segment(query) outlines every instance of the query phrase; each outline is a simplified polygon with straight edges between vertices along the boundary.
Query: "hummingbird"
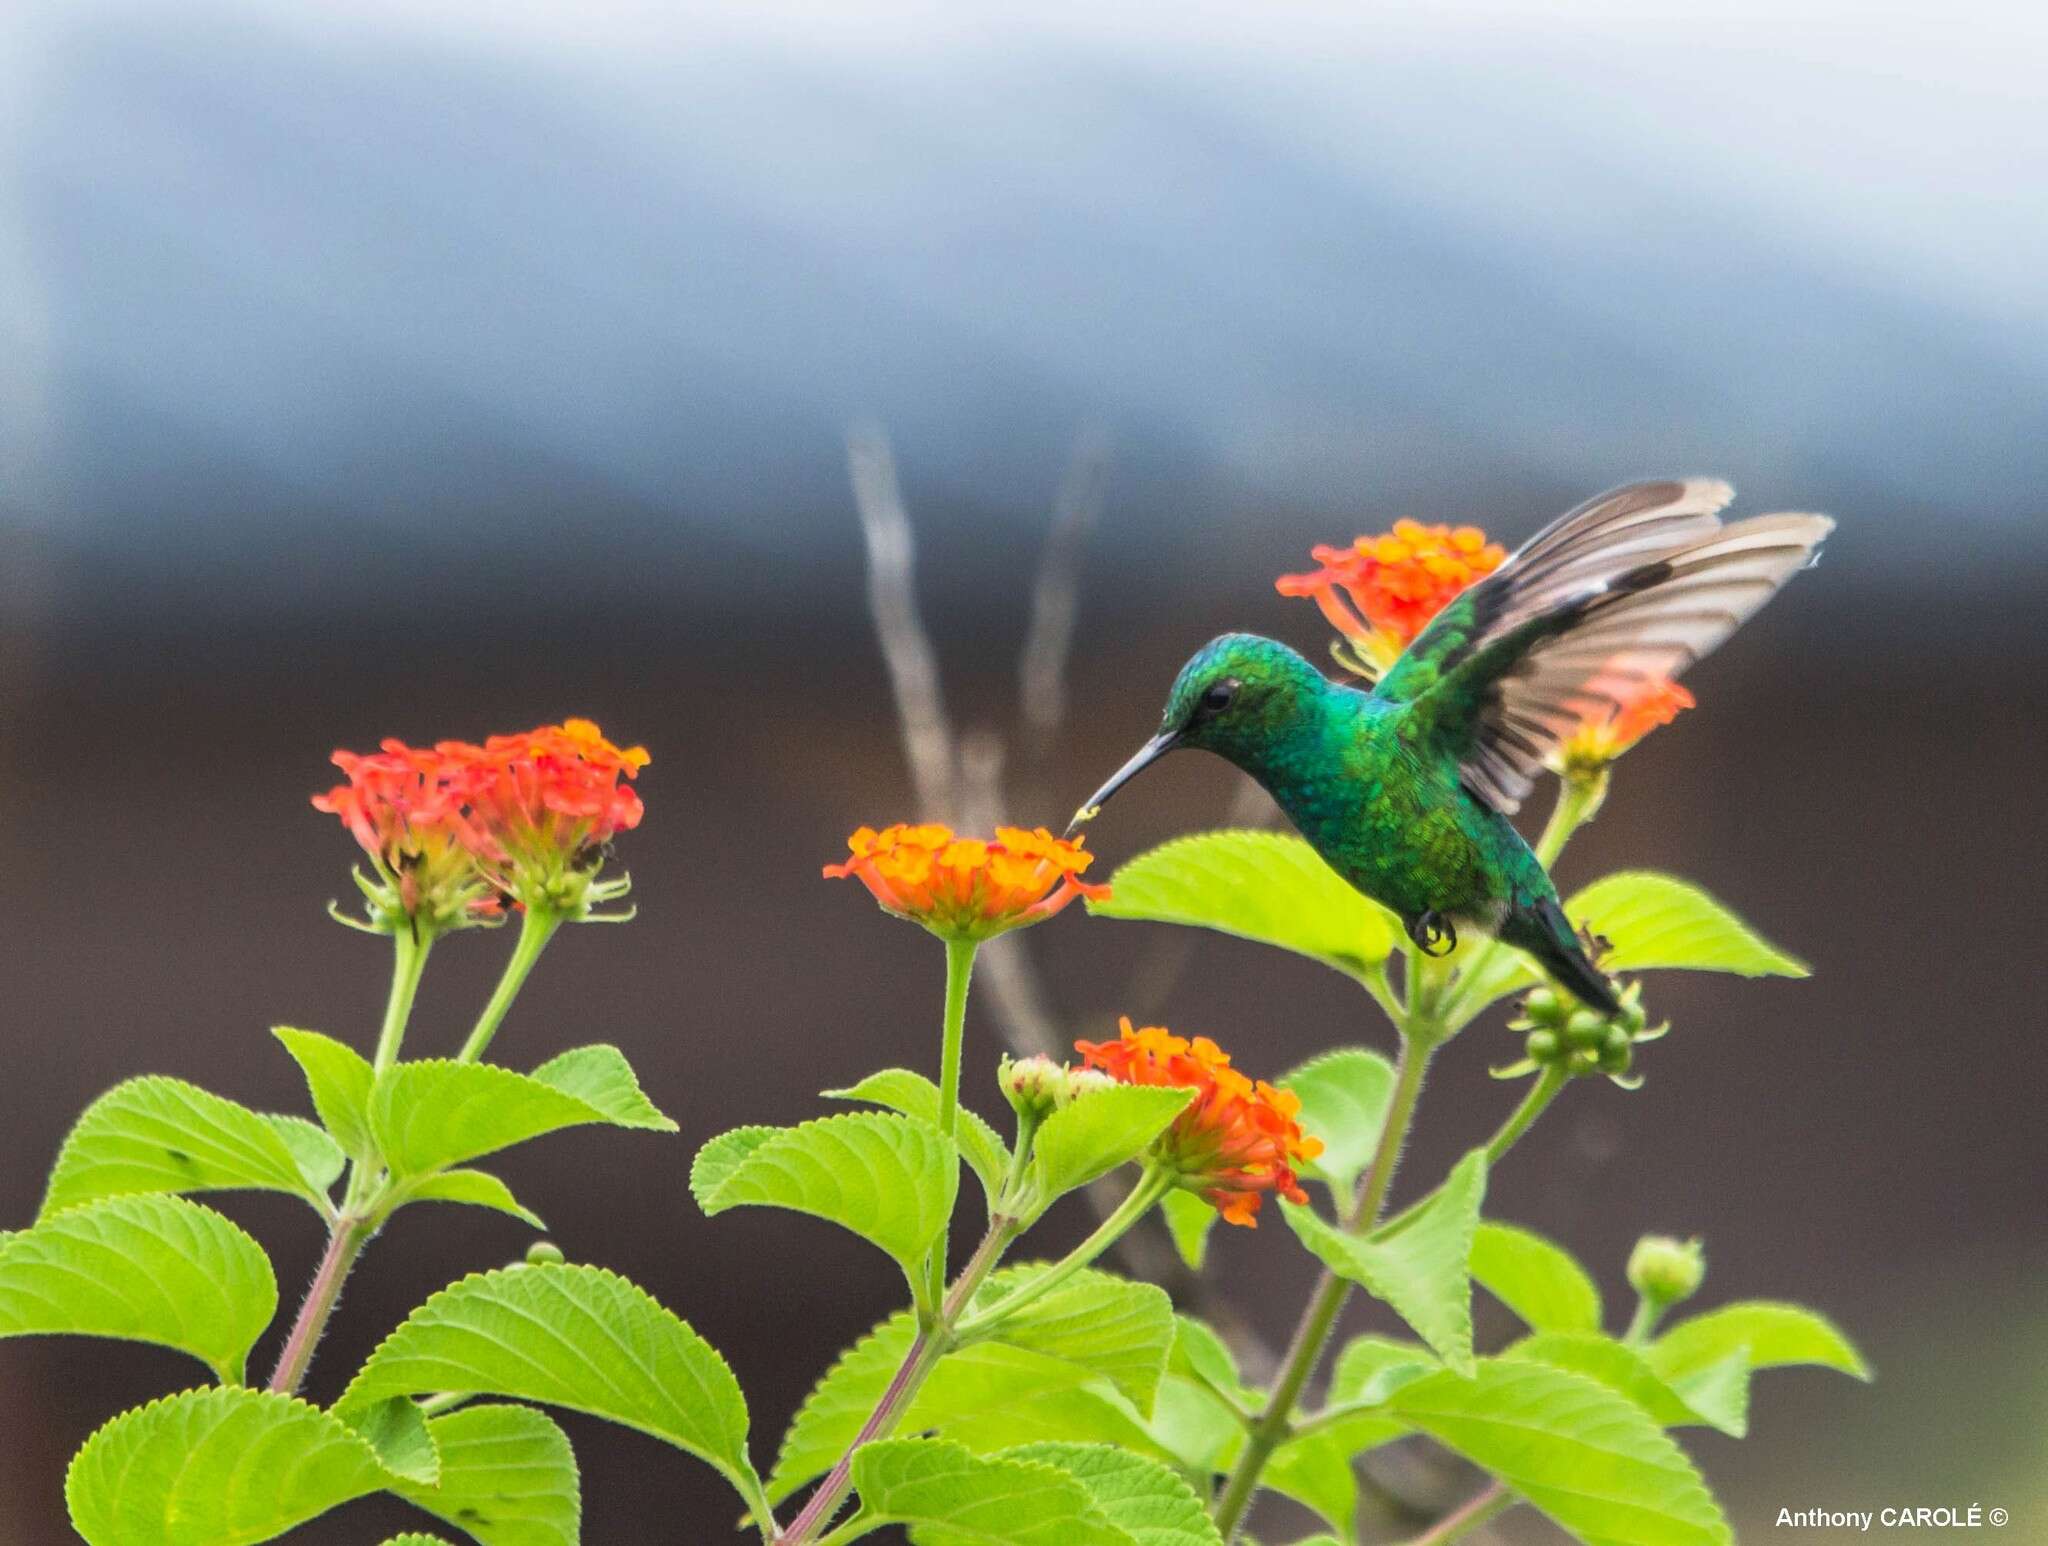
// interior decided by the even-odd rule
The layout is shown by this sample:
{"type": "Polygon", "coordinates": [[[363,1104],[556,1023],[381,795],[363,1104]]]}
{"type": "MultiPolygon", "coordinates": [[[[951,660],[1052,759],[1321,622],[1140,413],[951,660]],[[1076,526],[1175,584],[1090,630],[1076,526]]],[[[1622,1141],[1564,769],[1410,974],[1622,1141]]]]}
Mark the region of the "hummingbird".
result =
{"type": "Polygon", "coordinates": [[[1714,649],[1812,558],[1835,523],[1825,515],[1780,513],[1723,523],[1734,490],[1716,479],[1639,482],[1591,499],[1544,528],[1492,573],[1448,602],[1369,689],[1330,679],[1287,644],[1251,633],[1226,633],[1203,646],[1182,667],[1170,689],[1159,730],[1077,811],[1070,833],[1140,772],[1172,751],[1194,748],[1218,754],[1260,783],[1325,862],[1355,889],[1394,912],[1419,950],[1436,957],[1454,949],[1463,924],[1524,952],[1581,1003],[1611,1017],[1623,1009],[1614,984],[1596,967],[1538,858],[1510,821],[1559,746],[1588,716],[1678,674],[1714,649]]]}

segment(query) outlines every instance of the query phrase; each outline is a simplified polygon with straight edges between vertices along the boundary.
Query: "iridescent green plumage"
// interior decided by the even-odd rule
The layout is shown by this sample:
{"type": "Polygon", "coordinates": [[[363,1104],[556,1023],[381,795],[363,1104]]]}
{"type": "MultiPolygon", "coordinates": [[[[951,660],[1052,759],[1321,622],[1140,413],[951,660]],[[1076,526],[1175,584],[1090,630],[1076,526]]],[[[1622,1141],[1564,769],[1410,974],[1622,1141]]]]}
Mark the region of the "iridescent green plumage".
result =
{"type": "Polygon", "coordinates": [[[1503,567],[1446,606],[1371,691],[1331,681],[1285,644],[1252,634],[1229,634],[1212,641],[1186,662],[1170,692],[1160,732],[1090,802],[1097,806],[1139,770],[1167,751],[1191,746],[1220,754],[1259,781],[1333,870],[1397,914],[1424,950],[1446,949],[1460,925],[1473,925],[1530,954],[1578,998],[1610,1014],[1619,1007],[1612,987],[1587,957],[1540,862],[1508,820],[1557,746],[1590,712],[1622,703],[1641,686],[1676,675],[1719,643],[1809,558],[1833,523],[1816,515],[1775,515],[1723,526],[1717,515],[1732,493],[1723,484],[1696,480],[1635,485],[1583,505],[1538,535],[1503,567]]]}

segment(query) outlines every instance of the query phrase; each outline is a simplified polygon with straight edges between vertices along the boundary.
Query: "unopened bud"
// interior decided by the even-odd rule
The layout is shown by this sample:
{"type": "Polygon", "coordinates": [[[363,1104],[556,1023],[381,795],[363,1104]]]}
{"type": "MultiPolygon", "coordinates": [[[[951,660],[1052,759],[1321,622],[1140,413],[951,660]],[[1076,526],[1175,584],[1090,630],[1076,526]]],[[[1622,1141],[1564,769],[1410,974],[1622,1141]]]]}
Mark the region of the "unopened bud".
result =
{"type": "Polygon", "coordinates": [[[1554,1026],[1562,1022],[1564,1007],[1555,991],[1548,987],[1538,987],[1528,992],[1523,1001],[1523,1011],[1529,1019],[1541,1024],[1554,1026]]]}
{"type": "Polygon", "coordinates": [[[1525,1049],[1527,1057],[1538,1064],[1549,1064],[1557,1058],[1560,1048],[1559,1038],[1553,1030],[1539,1028],[1531,1031],[1528,1036],[1525,1049]]]}
{"type": "Polygon", "coordinates": [[[1063,1104],[1069,1104],[1088,1095],[1117,1086],[1118,1081],[1104,1070],[1083,1068],[1069,1071],[1067,1078],[1067,1098],[1063,1104]]]}
{"type": "Polygon", "coordinates": [[[566,1257],[560,1247],[548,1240],[540,1240],[532,1243],[527,1249],[525,1260],[528,1265],[559,1265],[565,1263],[566,1257]]]}
{"type": "Polygon", "coordinates": [[[1581,1050],[1595,1050],[1601,1045],[1607,1029],[1606,1018],[1594,1010],[1582,1008],[1572,1012],[1565,1026],[1566,1039],[1573,1048],[1581,1050]]]}
{"type": "Polygon", "coordinates": [[[1643,1299],[1662,1309],[1690,1298],[1701,1287],[1706,1271],[1702,1241],[1697,1238],[1685,1241],[1655,1235],[1642,1237],[1632,1252],[1627,1265],[1627,1275],[1631,1284],[1643,1299]]]}
{"type": "Polygon", "coordinates": [[[1040,1121],[1069,1099],[1069,1072],[1064,1066],[1043,1055],[1034,1055],[1019,1059],[1004,1058],[999,1065],[998,1077],[1004,1096],[1020,1117],[1040,1121]]]}

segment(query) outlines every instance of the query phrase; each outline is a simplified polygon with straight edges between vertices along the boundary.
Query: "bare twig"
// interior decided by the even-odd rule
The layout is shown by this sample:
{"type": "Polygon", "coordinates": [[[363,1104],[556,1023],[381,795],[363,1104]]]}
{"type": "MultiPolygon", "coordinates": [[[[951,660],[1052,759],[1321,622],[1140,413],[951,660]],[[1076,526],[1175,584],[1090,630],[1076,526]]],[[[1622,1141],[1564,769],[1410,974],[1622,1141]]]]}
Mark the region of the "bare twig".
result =
{"type": "Polygon", "coordinates": [[[878,424],[862,424],[849,433],[848,448],[851,480],[867,549],[869,602],[896,703],[915,791],[928,819],[955,820],[957,799],[952,733],[945,710],[935,654],[917,608],[914,575],[914,539],[886,436],[878,424]]]}
{"type": "Polygon", "coordinates": [[[1083,434],[1055,502],[1053,521],[1045,543],[1032,595],[1031,622],[1018,662],[1022,718],[1034,749],[1041,757],[1067,711],[1066,677],[1076,619],[1081,565],[1087,538],[1102,508],[1107,483],[1108,445],[1106,434],[1098,427],[1083,434]]]}

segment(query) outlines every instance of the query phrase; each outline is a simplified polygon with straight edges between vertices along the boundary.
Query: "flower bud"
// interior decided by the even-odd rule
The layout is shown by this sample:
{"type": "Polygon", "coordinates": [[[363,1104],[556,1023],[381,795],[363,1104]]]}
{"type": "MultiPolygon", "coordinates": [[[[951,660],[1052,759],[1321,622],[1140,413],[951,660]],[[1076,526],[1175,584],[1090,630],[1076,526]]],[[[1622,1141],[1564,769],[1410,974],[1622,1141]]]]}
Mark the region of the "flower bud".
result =
{"type": "Polygon", "coordinates": [[[1004,1095],[1019,1117],[1029,1120],[1041,1120],[1071,1099],[1069,1070],[1041,1054],[1014,1060],[1006,1057],[999,1063],[998,1079],[1004,1095]]]}
{"type": "Polygon", "coordinates": [[[1606,1034],[1607,1021],[1598,1011],[1582,1008],[1572,1012],[1566,1024],[1565,1035],[1568,1044],[1575,1049],[1589,1051],[1599,1049],[1606,1034]]]}
{"type": "Polygon", "coordinates": [[[1523,1000],[1523,1011],[1529,1019],[1540,1024],[1555,1025],[1561,1022],[1563,1006],[1556,992],[1549,987],[1539,987],[1530,991],[1523,1000]]]}
{"type": "Polygon", "coordinates": [[[1608,1026],[1601,1043],[1598,1062],[1602,1071],[1610,1074],[1627,1072],[1632,1061],[1632,1040],[1628,1032],[1619,1024],[1613,1024],[1608,1026]]]}
{"type": "Polygon", "coordinates": [[[1067,1097],[1063,1104],[1069,1104],[1101,1090],[1115,1087],[1119,1081],[1105,1070],[1094,1068],[1083,1068],[1069,1071],[1067,1075],[1067,1097]]]}
{"type": "Polygon", "coordinates": [[[1706,1270],[1702,1243],[1697,1237],[1686,1241],[1655,1235],[1642,1237],[1632,1252],[1627,1265],[1627,1277],[1641,1298],[1661,1309],[1679,1303],[1691,1297],[1702,1284],[1706,1270]]]}
{"type": "Polygon", "coordinates": [[[1555,1031],[1539,1028],[1529,1032],[1525,1049],[1528,1059],[1539,1064],[1547,1064],[1556,1060],[1560,1050],[1560,1041],[1555,1031]]]}
{"type": "Polygon", "coordinates": [[[525,1260],[527,1265],[559,1265],[565,1262],[566,1258],[560,1247],[548,1240],[540,1240],[532,1243],[526,1251],[525,1260]]]}

